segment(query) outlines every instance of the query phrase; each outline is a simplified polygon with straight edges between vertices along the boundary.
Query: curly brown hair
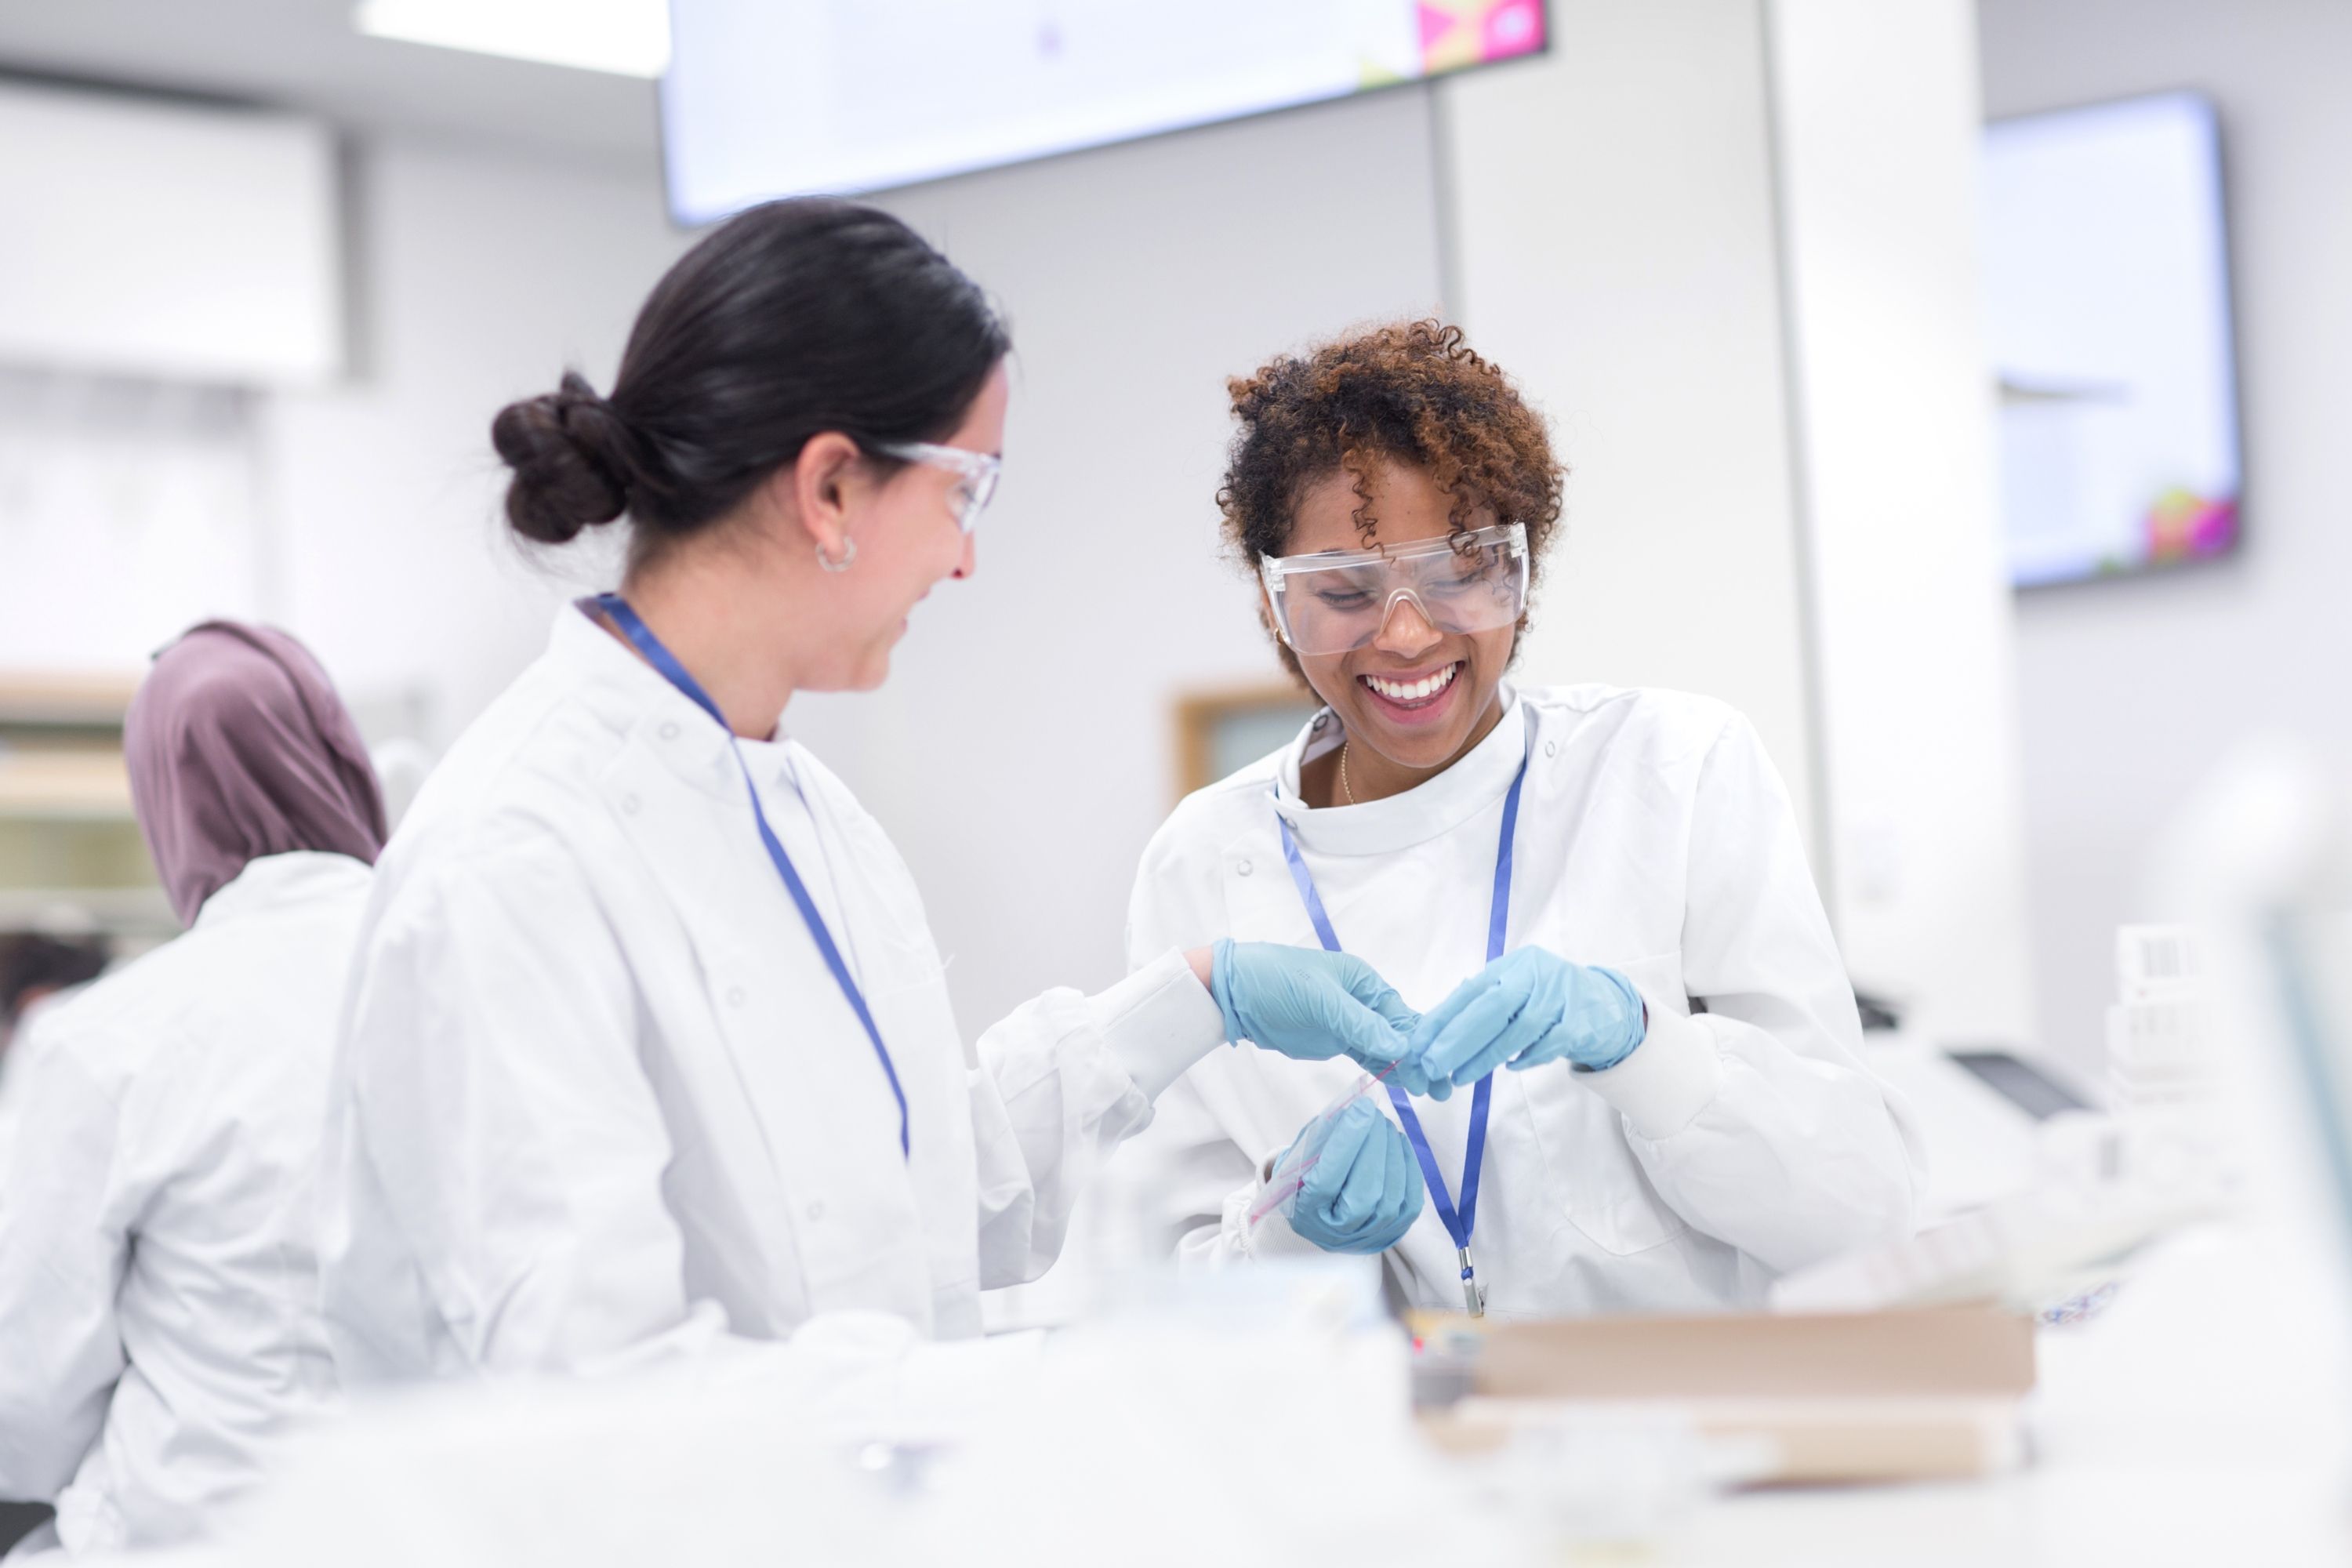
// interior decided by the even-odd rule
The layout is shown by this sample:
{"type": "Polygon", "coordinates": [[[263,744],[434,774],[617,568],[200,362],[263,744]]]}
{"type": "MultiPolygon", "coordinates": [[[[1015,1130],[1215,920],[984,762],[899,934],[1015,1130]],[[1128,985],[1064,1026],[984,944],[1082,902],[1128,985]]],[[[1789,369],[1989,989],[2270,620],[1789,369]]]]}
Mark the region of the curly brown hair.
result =
{"type": "MultiPolygon", "coordinates": [[[[1227,388],[1238,426],[1217,498],[1227,540],[1249,566],[1285,552],[1298,500],[1307,486],[1337,471],[1350,474],[1359,500],[1354,520],[1370,547],[1376,524],[1370,511],[1370,481],[1381,458],[1421,468],[1451,500],[1451,526],[1464,533],[1481,507],[1527,528],[1532,581],[1561,516],[1564,468],[1554,458],[1544,422],[1497,367],[1468,348],[1459,327],[1427,320],[1386,325],[1269,361],[1250,376],[1229,379],[1227,388]]],[[[1289,647],[1277,648],[1293,675],[1303,675],[1289,647]]]]}

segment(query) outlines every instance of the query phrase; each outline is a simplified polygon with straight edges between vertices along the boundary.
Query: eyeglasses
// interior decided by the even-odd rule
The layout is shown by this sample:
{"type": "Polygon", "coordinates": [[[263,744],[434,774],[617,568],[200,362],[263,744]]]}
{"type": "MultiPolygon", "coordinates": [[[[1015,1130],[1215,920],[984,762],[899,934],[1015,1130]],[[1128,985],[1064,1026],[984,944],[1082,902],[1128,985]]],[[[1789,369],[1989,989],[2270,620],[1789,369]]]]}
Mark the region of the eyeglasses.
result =
{"type": "Polygon", "coordinates": [[[1432,626],[1444,632],[1469,633],[1515,625],[1525,610],[1529,563],[1524,525],[1512,522],[1401,545],[1358,552],[1330,552],[1261,560],[1260,573],[1280,636],[1295,652],[1305,655],[1337,654],[1364,646],[1378,637],[1399,602],[1408,600],[1432,626]]]}
{"type": "Polygon", "coordinates": [[[886,457],[955,472],[961,478],[953,491],[958,526],[969,536],[992,497],[1001,474],[1002,458],[958,447],[920,442],[877,444],[872,449],[886,457]]]}

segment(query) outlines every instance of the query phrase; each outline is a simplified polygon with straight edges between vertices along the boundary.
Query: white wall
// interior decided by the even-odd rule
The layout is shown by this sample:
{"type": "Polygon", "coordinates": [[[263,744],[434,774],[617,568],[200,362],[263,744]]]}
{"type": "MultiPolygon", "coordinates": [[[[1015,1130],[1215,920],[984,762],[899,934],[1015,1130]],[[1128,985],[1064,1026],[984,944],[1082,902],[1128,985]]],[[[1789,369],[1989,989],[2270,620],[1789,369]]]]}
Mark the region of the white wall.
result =
{"type": "Polygon", "coordinates": [[[1777,285],[1764,44],[1757,0],[1674,0],[1669,4],[1552,0],[1553,51],[1545,58],[1459,78],[1439,87],[1454,306],[1475,345],[1501,363],[1552,419],[1559,451],[1570,467],[1564,540],[1549,565],[1521,673],[1528,681],[1599,681],[1687,689],[1724,698],[1749,715],[1790,787],[1810,836],[1818,829],[1777,285]]]}
{"type": "Polygon", "coordinates": [[[2352,8],[2336,0],[1981,0],[1985,109],[1999,116],[2184,85],[2208,91],[2219,107],[2232,234],[2246,458],[2245,544],[2239,559],[2168,576],[2037,592],[2019,599],[2019,653],[2034,935],[2042,961],[2037,1008],[2047,1044],[2086,1067],[2099,1060],[2100,1008],[2112,993],[2112,931],[2116,922],[2161,915],[2141,893],[2143,862],[2159,821],[2232,740],[2263,727],[2297,732],[2352,769],[2352,528],[2346,527],[2346,433],[2352,421],[2352,200],[2346,195],[2345,153],[2352,147],[2352,8]]]}
{"type": "MultiPolygon", "coordinates": [[[[607,387],[638,302],[687,240],[667,226],[655,179],[473,146],[390,140],[364,144],[351,165],[356,374],[330,390],[270,396],[262,412],[267,500],[285,550],[280,602],[265,607],[314,646],[348,692],[370,705],[421,694],[430,742],[445,745],[540,649],[567,582],[525,561],[509,543],[499,509],[504,479],[488,439],[490,417],[509,399],[551,389],[569,364],[607,387]]],[[[593,576],[593,562],[570,569],[593,576]]]]}
{"type": "Polygon", "coordinates": [[[1820,697],[1820,740],[1832,831],[1831,863],[1842,944],[1857,984],[1888,990],[1931,1038],[2021,1041],[2032,1032],[2011,626],[1996,512],[1992,385],[1980,323],[1976,200],[1979,128],[1970,0],[1769,0],[1788,316],[1820,697]]]}

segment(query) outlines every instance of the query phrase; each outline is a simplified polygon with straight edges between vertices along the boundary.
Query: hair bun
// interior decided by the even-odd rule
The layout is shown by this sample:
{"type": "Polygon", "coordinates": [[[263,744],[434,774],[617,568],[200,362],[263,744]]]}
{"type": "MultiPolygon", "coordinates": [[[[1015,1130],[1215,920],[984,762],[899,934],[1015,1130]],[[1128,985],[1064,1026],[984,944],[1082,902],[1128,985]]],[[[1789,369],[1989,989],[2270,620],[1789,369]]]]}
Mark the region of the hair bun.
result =
{"type": "Polygon", "coordinates": [[[556,392],[509,404],[494,419],[491,429],[493,446],[512,471],[505,503],[509,524],[525,538],[551,545],[568,542],[588,526],[612,521],[625,511],[635,471],[635,439],[626,424],[580,374],[569,372],[556,392]]]}

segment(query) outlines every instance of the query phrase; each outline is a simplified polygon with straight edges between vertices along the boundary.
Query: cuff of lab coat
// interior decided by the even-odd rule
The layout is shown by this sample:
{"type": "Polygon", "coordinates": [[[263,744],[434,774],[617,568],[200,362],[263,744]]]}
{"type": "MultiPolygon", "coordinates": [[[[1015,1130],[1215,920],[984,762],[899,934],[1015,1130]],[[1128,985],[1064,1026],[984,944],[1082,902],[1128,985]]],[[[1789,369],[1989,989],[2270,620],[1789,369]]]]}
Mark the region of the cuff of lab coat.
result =
{"type": "Polygon", "coordinates": [[[1226,1040],[1221,1011],[1180,950],[1172,950],[1094,998],[1104,1014],[1103,1035],[1106,1046],[1148,1098],[1155,1099],[1191,1066],[1226,1040]]]}
{"type": "Polygon", "coordinates": [[[1237,1245],[1234,1248],[1242,1258],[1252,1259],[1319,1255],[1322,1249],[1295,1231],[1285,1215],[1277,1212],[1268,1214],[1254,1227],[1246,1217],[1263,1193],[1272,1158],[1261,1163],[1252,1185],[1228,1196],[1224,1216],[1226,1227],[1237,1245]]]}
{"type": "Polygon", "coordinates": [[[1615,1066],[1597,1072],[1578,1074],[1578,1079],[1626,1117],[1638,1135],[1657,1142],[1683,1131],[1717,1095],[1722,1069],[1713,1037],[1703,1025],[1676,1012],[1652,1004],[1646,1035],[1642,1044],[1615,1066]]]}

